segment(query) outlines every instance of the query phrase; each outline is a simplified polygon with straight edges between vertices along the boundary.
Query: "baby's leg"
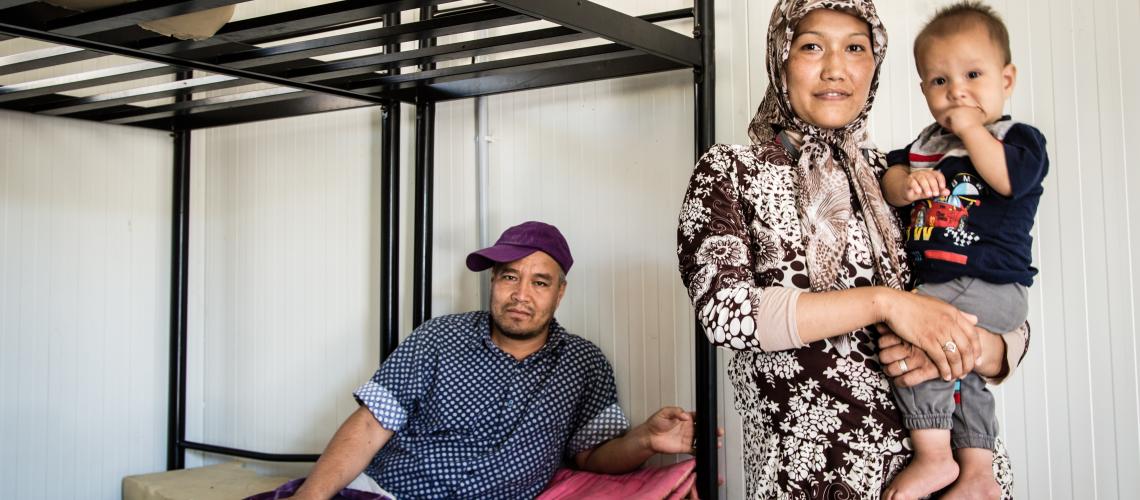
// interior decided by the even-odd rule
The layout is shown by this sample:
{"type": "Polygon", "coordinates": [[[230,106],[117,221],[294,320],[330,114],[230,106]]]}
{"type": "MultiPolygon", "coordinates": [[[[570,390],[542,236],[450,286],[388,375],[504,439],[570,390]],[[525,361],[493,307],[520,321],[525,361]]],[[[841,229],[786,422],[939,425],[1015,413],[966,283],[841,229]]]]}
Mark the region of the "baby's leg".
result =
{"type": "Polygon", "coordinates": [[[942,489],[954,482],[959,475],[959,466],[955,461],[951,449],[950,429],[915,429],[910,432],[911,441],[915,451],[914,457],[905,469],[899,473],[884,492],[883,500],[909,500],[922,498],[942,489]]]}
{"type": "Polygon", "coordinates": [[[952,438],[952,443],[961,470],[957,480],[943,497],[950,499],[996,499],[1001,497],[1001,490],[994,476],[993,465],[993,452],[997,431],[996,410],[993,396],[988,390],[983,379],[974,373],[961,380],[960,392],[961,402],[955,410],[953,417],[954,426],[952,438]]]}
{"type": "MultiPolygon", "coordinates": [[[[895,399],[903,416],[903,424],[909,431],[915,454],[909,465],[894,478],[883,494],[884,500],[905,500],[925,497],[949,485],[958,477],[959,468],[953,457],[950,432],[955,405],[953,396],[955,382],[935,379],[911,388],[894,388],[895,399]]],[[[958,280],[945,283],[926,284],[918,288],[918,293],[935,297],[948,302],[960,297],[966,287],[958,280]]]]}

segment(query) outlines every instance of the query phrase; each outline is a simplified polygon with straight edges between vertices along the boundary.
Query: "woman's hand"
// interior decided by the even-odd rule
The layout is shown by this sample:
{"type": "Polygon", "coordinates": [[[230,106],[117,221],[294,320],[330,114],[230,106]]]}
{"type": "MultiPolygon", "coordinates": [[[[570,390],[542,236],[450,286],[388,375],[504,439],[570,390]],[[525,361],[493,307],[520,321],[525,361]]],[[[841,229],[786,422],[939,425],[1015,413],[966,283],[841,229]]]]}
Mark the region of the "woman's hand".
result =
{"type": "Polygon", "coordinates": [[[977,320],[975,316],[960,311],[956,308],[936,298],[892,290],[885,305],[884,321],[899,337],[924,351],[945,381],[960,378],[973,371],[975,362],[980,351],[980,340],[974,326],[977,320]]]}

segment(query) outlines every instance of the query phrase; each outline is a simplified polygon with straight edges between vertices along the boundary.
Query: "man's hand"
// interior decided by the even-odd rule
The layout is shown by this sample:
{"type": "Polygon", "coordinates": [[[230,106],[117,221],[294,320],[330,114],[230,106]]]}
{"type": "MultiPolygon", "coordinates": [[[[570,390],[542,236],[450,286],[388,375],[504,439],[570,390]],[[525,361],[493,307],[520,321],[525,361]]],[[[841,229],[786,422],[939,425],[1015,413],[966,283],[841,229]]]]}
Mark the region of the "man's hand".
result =
{"type": "Polygon", "coordinates": [[[930,169],[912,170],[907,178],[906,189],[903,196],[908,204],[919,200],[932,198],[940,196],[949,196],[951,192],[947,189],[944,175],[939,171],[930,169]]]}
{"type": "MultiPolygon", "coordinates": [[[[678,407],[664,407],[649,418],[644,424],[644,428],[647,432],[646,441],[646,447],[656,453],[673,454],[682,453],[693,454],[695,450],[694,445],[694,432],[695,414],[678,407]]],[[[718,428],[718,437],[724,434],[723,428],[718,428]]]]}
{"type": "MultiPolygon", "coordinates": [[[[629,472],[638,468],[655,453],[674,454],[681,453],[694,454],[694,414],[677,407],[664,407],[653,415],[642,424],[635,427],[623,436],[607,441],[595,449],[582,451],[575,456],[575,462],[581,469],[599,473],[618,474],[629,472]]],[[[717,436],[724,436],[723,428],[718,428],[717,436]]]]}
{"type": "Polygon", "coordinates": [[[938,378],[939,374],[938,370],[925,352],[904,341],[890,330],[886,325],[880,323],[875,326],[881,336],[878,342],[880,351],[879,360],[885,374],[892,379],[892,383],[898,387],[912,387],[927,381],[938,378]]]}

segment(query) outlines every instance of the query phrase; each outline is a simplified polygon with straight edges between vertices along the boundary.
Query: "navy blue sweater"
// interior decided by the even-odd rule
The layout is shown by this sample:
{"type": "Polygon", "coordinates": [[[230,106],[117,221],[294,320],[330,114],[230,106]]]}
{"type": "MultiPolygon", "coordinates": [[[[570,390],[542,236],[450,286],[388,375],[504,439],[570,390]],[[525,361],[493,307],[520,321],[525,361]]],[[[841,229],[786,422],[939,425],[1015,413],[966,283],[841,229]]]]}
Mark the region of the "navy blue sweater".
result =
{"type": "MultiPolygon", "coordinates": [[[[906,246],[917,282],[939,283],[965,276],[974,277],[996,284],[1017,283],[1030,286],[1037,271],[1031,264],[1032,227],[1042,191],[1042,183],[1049,166],[1044,137],[1037,129],[1029,125],[1018,123],[1010,127],[1003,140],[1012,193],[1007,197],[994,192],[983,180],[968,157],[944,157],[934,168],[942,172],[952,192],[950,196],[918,201],[910,206],[903,220],[909,221],[906,233],[906,246]]],[[[910,146],[888,153],[889,165],[909,165],[910,146]]]]}

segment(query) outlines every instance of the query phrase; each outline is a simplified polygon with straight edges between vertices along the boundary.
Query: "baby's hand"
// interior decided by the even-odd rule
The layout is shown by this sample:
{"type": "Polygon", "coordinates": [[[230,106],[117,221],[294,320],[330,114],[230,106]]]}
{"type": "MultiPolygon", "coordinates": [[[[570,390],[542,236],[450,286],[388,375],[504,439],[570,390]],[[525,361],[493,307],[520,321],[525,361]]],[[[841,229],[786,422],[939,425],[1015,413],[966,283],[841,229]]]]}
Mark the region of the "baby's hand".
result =
{"type": "Polygon", "coordinates": [[[947,110],[940,121],[941,125],[957,136],[961,136],[963,131],[976,127],[984,126],[985,113],[980,107],[966,105],[951,108],[947,110]]]}
{"type": "Polygon", "coordinates": [[[908,176],[907,187],[905,194],[908,203],[924,199],[933,198],[939,196],[947,196],[951,193],[946,187],[946,182],[944,176],[940,171],[928,169],[912,171],[908,176]]]}

